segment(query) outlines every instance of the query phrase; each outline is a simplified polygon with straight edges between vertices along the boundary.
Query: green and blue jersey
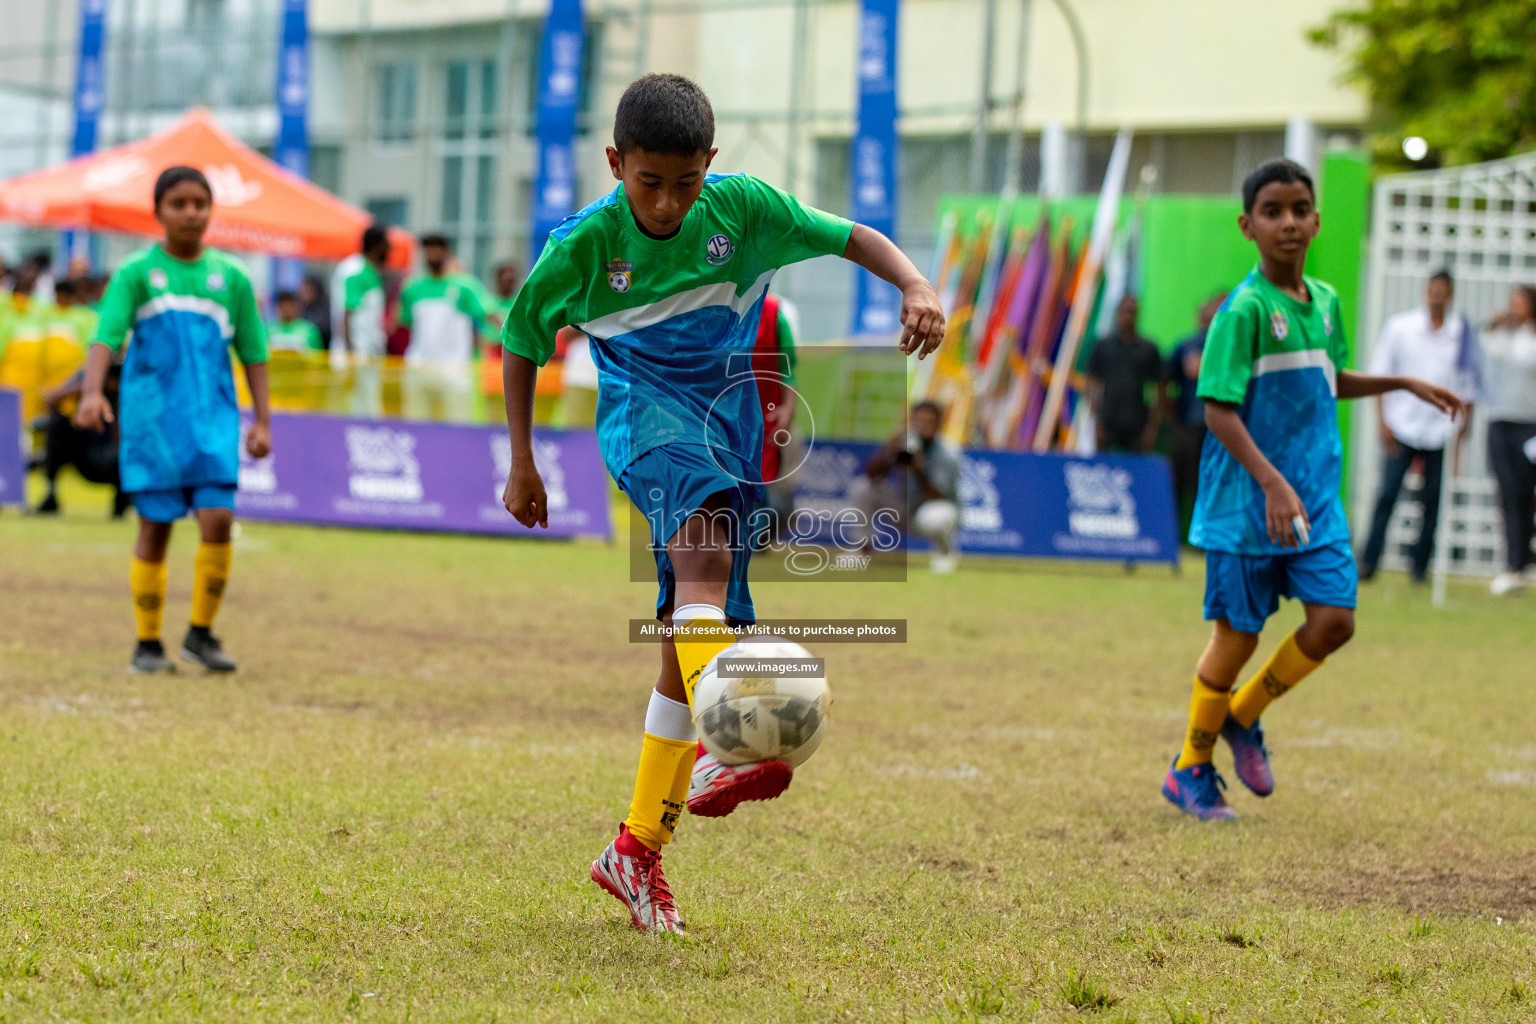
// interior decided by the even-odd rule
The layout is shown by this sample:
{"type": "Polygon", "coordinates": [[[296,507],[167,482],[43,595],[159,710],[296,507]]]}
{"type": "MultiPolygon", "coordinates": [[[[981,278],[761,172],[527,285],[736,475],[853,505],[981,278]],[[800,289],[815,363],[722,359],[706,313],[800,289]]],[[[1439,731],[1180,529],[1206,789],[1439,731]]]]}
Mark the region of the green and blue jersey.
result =
{"type": "Polygon", "coordinates": [[[245,365],[267,360],[267,344],[251,283],[242,264],[225,253],[207,249],[196,261],[179,261],[156,244],[131,255],[115,271],[104,296],[94,342],[119,351],[132,335],[123,365],[119,416],[121,481],[126,492],[237,484],[239,463],[239,416],[230,357],[231,345],[245,365]]]}
{"type": "Polygon", "coordinates": [[[764,296],[776,269],[817,256],[844,254],[853,223],[814,209],[762,181],[744,174],[710,175],[677,233],[665,240],[647,236],[636,223],[621,187],[562,222],[555,230],[508,313],[501,337],[505,349],[543,365],[554,352],[556,331],[571,324],[588,336],[599,376],[598,435],[605,464],[616,480],[642,454],[667,444],[703,445],[728,451],[753,466],[762,452],[762,419],[751,362],[764,296]]]}
{"type": "MultiPolygon", "coordinates": [[[[1258,448],[1297,492],[1310,520],[1309,550],[1348,540],[1348,526],[1340,493],[1343,458],[1337,415],[1337,375],[1347,365],[1348,350],[1338,297],[1329,285],[1312,277],[1303,278],[1312,301],[1300,302],[1270,283],[1256,267],[1225,301],[1209,328],[1202,358],[1197,392],[1199,398],[1234,404],[1258,448]]],[[[1299,549],[1283,547],[1269,539],[1265,515],[1265,495],[1255,479],[1211,433],[1202,450],[1199,487],[1189,542],[1202,549],[1248,555],[1294,554],[1299,549]]]]}

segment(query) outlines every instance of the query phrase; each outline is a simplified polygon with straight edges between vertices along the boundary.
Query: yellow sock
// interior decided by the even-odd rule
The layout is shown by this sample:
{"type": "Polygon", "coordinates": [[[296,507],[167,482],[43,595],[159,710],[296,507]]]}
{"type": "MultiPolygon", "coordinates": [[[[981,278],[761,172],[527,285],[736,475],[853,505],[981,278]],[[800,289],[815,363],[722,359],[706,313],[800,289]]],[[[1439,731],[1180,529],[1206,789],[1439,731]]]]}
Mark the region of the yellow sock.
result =
{"type": "Polygon", "coordinates": [[[131,561],[130,582],[138,640],[143,641],[157,641],[161,639],[164,603],[168,576],[165,562],[148,562],[135,558],[131,561]]]}
{"type": "Polygon", "coordinates": [[[1272,701],[1282,695],[1321,665],[1323,661],[1315,661],[1302,652],[1293,634],[1285,639],[1255,676],[1238,689],[1232,698],[1230,712],[1236,721],[1247,729],[1253,725],[1272,701]]]}
{"type": "Polygon", "coordinates": [[[684,687],[691,708],[693,701],[693,689],[703,669],[714,656],[735,641],[735,636],[726,625],[724,611],[711,605],[693,604],[678,608],[673,616],[673,627],[687,627],[689,636],[675,641],[684,687]]]}
{"type": "Polygon", "coordinates": [[[199,546],[194,559],[194,580],[190,621],[191,625],[198,627],[210,627],[219,609],[229,573],[231,558],[231,547],[230,543],[214,544],[203,542],[199,546]]]}
{"type": "Polygon", "coordinates": [[[1211,762],[1213,748],[1228,711],[1229,693],[1210,688],[1197,675],[1194,679],[1190,713],[1190,721],[1184,745],[1175,767],[1180,769],[1211,762]]]}
{"type": "Polygon", "coordinates": [[[631,806],[626,821],[630,834],[650,849],[657,850],[671,840],[683,808],[696,749],[696,742],[665,739],[646,732],[644,737],[631,806]]]}

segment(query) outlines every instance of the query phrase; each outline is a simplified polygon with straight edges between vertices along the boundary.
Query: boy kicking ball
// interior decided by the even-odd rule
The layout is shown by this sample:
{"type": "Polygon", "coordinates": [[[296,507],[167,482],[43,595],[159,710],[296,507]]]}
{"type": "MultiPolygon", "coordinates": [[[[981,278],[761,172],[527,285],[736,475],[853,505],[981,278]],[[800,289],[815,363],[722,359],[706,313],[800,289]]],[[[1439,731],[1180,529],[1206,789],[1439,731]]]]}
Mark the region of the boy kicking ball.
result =
{"type": "Polygon", "coordinates": [[[1205,402],[1209,433],[1201,458],[1199,490],[1189,541],[1208,552],[1204,616],[1215,624],[1213,634],[1197,665],[1186,742],[1163,782],[1162,794],[1180,810],[1204,820],[1236,818],[1222,796],[1224,783],[1211,762],[1217,735],[1229,742],[1238,778],[1259,797],[1275,788],[1259,718],[1270,703],[1300,682],[1353,636],[1357,578],[1341,496],[1342,442],[1337,423],[1337,401],[1404,390],[1454,416],[1464,411],[1455,394],[1415,378],[1372,376],[1345,370],[1347,347],[1338,298],[1330,286],[1303,273],[1307,250],[1320,225],[1312,179],[1303,167],[1279,158],[1262,164],[1244,181],[1240,229],[1259,249],[1260,263],[1229,296],[1209,327],[1197,392],[1205,402]],[[1256,649],[1259,633],[1284,596],[1302,601],[1306,620],[1243,686],[1232,692],[1239,674],[1256,649]]]}
{"type": "Polygon", "coordinates": [[[633,797],[627,819],[590,870],[594,881],[625,904],[637,929],[678,934],[685,928],[661,868],[660,856],[684,808],[707,817],[728,815],[743,800],[773,799],[790,784],[791,768],[778,760],[730,767],[699,753],[691,706],[693,685],[710,659],[734,640],[726,622],[753,622],[744,527],[765,494],[759,470],[763,423],[755,388],[733,387],[732,368],[751,357],[768,280],[782,266],[823,255],[840,255],[898,287],[903,294],[901,350],[926,357],[943,338],[944,318],[934,289],[892,241],[868,228],[807,207],[794,197],[745,174],[708,174],[715,152],[713,110],[699,86],[677,75],[648,75],[631,84],[619,101],[608,162],[619,187],[556,227],[508,315],[503,330],[505,396],[513,460],[503,500],[523,526],[547,525],[545,490],[533,460],[530,437],[536,368],[551,356],[557,331],[572,324],[589,337],[600,380],[597,426],[604,465],[649,523],[659,586],[655,614],[682,631],[663,645],[660,674],[650,699],[633,797]]]}

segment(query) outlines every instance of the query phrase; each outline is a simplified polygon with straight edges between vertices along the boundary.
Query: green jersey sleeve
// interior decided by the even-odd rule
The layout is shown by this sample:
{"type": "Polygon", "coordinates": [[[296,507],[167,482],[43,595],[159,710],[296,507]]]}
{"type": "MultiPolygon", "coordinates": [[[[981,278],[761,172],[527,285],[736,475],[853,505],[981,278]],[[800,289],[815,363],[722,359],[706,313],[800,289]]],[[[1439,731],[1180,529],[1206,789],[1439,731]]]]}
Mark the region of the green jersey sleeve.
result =
{"type": "Polygon", "coordinates": [[[483,326],[486,320],[486,310],[477,287],[473,284],[466,282],[458,289],[457,304],[458,310],[472,320],[476,334],[483,334],[483,326]]]}
{"type": "MultiPolygon", "coordinates": [[[[413,323],[413,308],[419,290],[418,285],[421,278],[413,278],[403,285],[399,294],[397,310],[397,323],[403,327],[410,327],[413,323]]],[[[349,290],[351,285],[349,281],[349,290]]]]}
{"type": "Polygon", "coordinates": [[[556,332],[572,322],[574,310],[579,308],[583,281],[559,245],[550,244],[534,266],[508,312],[502,328],[501,343],[505,350],[529,359],[542,367],[554,353],[556,332]]]}
{"type": "Polygon", "coordinates": [[[248,276],[241,272],[235,278],[235,286],[230,294],[233,307],[231,320],[234,332],[233,345],[242,363],[248,365],[267,362],[268,350],[265,327],[261,320],[254,293],[254,289],[248,276]]]}
{"type": "Polygon", "coordinates": [[[1201,361],[1197,392],[1198,398],[1237,404],[1245,400],[1260,336],[1262,309],[1258,302],[1244,301],[1241,297],[1216,314],[1209,329],[1201,361]]]}
{"type": "Polygon", "coordinates": [[[846,250],[853,226],[853,222],[806,205],[796,197],[756,178],[747,178],[756,219],[756,236],[761,250],[775,266],[783,266],[825,255],[842,256],[846,250]]]}
{"type": "Polygon", "coordinates": [[[359,307],[365,294],[369,291],[372,284],[371,277],[367,272],[367,267],[352,274],[345,279],[342,299],[344,310],[348,312],[356,311],[359,307]]]}
{"type": "Polygon", "coordinates": [[[92,342],[104,345],[115,352],[122,349],[133,326],[135,313],[147,298],[140,261],[136,260],[124,263],[111,277],[99,308],[99,318],[92,342]]]}

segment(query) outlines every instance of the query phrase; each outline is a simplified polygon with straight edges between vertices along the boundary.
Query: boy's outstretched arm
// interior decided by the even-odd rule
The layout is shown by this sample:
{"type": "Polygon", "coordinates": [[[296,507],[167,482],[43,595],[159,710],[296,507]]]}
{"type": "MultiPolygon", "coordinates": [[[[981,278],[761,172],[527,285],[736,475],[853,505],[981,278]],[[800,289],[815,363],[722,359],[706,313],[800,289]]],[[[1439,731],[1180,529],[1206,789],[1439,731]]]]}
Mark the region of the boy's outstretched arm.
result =
{"type": "Polygon", "coordinates": [[[532,360],[505,349],[502,354],[504,398],[511,444],[511,468],[504,492],[504,505],[517,521],[526,527],[533,528],[536,524],[547,529],[547,496],[541,477],[535,465],[531,445],[532,416],[537,367],[532,360]]]}
{"type": "Polygon", "coordinates": [[[1208,429],[1259,484],[1265,495],[1265,518],[1269,538],[1283,547],[1299,547],[1292,522],[1298,515],[1311,526],[1304,505],[1290,484],[1259,449],[1233,404],[1206,400],[1206,421],[1208,429]]]}
{"type": "Polygon", "coordinates": [[[905,254],[889,239],[878,231],[861,224],[854,224],[843,256],[901,290],[902,294],[901,320],[903,328],[899,346],[905,355],[917,352],[920,359],[932,353],[944,339],[945,318],[936,293],[931,285],[905,254]]]}
{"type": "Polygon", "coordinates": [[[1467,410],[1461,398],[1448,389],[1434,385],[1420,379],[1406,376],[1380,376],[1340,370],[1337,381],[1337,394],[1340,399],[1350,399],[1380,395],[1395,391],[1405,390],[1453,417],[1462,417],[1467,410]]]}

